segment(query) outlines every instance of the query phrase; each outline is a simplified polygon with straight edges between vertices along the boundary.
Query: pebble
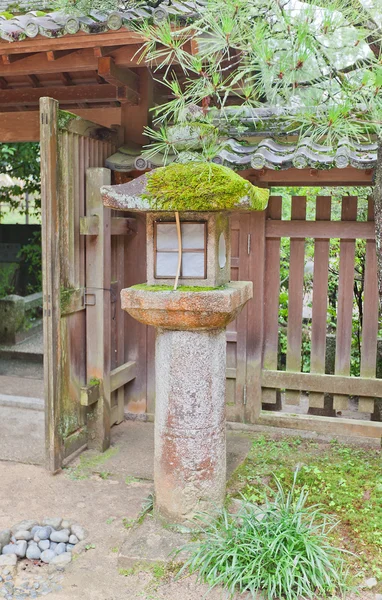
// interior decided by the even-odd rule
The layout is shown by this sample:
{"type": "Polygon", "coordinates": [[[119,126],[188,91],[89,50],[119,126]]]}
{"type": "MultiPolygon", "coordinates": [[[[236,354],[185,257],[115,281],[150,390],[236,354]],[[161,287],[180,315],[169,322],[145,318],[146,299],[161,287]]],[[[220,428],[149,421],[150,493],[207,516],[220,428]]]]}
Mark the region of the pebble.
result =
{"type": "Polygon", "coordinates": [[[64,542],[62,543],[67,543],[69,540],[69,535],[67,531],[68,530],[63,530],[59,531],[53,531],[50,536],[51,541],[59,543],[64,542]]]}
{"type": "Polygon", "coordinates": [[[45,540],[41,540],[38,544],[38,546],[42,552],[43,551],[48,550],[50,547],[51,542],[47,539],[43,539],[45,540]]]}
{"type": "Polygon", "coordinates": [[[51,542],[50,544],[50,548],[51,550],[55,550],[58,544],[56,543],[58,542],[51,542]]]}
{"type": "Polygon", "coordinates": [[[41,561],[49,564],[56,556],[55,552],[49,549],[42,552],[40,557],[41,561]]]}
{"type": "Polygon", "coordinates": [[[76,545],[79,541],[79,540],[76,535],[72,534],[73,535],[70,535],[69,539],[69,543],[73,545],[76,545]]]}
{"type": "Polygon", "coordinates": [[[66,551],[68,552],[72,552],[75,547],[75,545],[71,544],[67,544],[66,547],[66,551]]]}
{"type": "Polygon", "coordinates": [[[87,541],[82,541],[77,544],[74,547],[72,551],[72,554],[75,555],[79,555],[86,550],[87,543],[85,542],[87,541]]]}
{"type": "Polygon", "coordinates": [[[62,518],[57,517],[55,518],[45,518],[42,523],[45,526],[49,526],[54,530],[59,530],[62,525],[62,518]]]}
{"type": "Polygon", "coordinates": [[[59,543],[55,549],[56,556],[62,554],[66,552],[66,544],[61,542],[62,543],[59,543]]]}
{"type": "Polygon", "coordinates": [[[33,537],[32,533],[30,531],[26,530],[20,530],[14,534],[16,535],[14,536],[16,540],[20,540],[31,541],[33,537]]]}
{"type": "Polygon", "coordinates": [[[16,554],[15,549],[15,544],[7,544],[9,545],[5,545],[2,550],[2,555],[9,555],[7,554],[13,555],[11,554],[16,554]]]}
{"type": "Polygon", "coordinates": [[[27,543],[25,540],[21,540],[14,544],[14,548],[15,548],[14,552],[18,557],[23,558],[26,556],[27,547],[27,543]]]}
{"type": "Polygon", "coordinates": [[[11,528],[12,533],[14,533],[21,530],[31,530],[33,527],[38,526],[38,521],[34,520],[23,520],[11,528]]]}
{"type": "Polygon", "coordinates": [[[50,564],[56,566],[64,566],[70,563],[72,559],[71,553],[66,552],[56,556],[56,557],[51,560],[50,564]]]}
{"type": "Polygon", "coordinates": [[[34,536],[35,534],[38,530],[39,529],[41,528],[41,525],[35,525],[31,530],[32,535],[34,536]]]}
{"type": "Polygon", "coordinates": [[[382,600],[382,594],[376,594],[375,596],[375,600],[382,600]]]}
{"type": "Polygon", "coordinates": [[[61,528],[64,529],[70,529],[72,524],[74,522],[68,519],[64,519],[61,524],[61,528]]]}
{"type": "Polygon", "coordinates": [[[11,536],[11,532],[9,529],[5,529],[5,530],[0,531],[0,546],[4,546],[9,544],[11,536]]]}
{"type": "Polygon", "coordinates": [[[76,524],[75,524],[71,526],[71,533],[76,536],[79,541],[83,541],[84,540],[86,536],[86,532],[85,531],[80,525],[76,524]]]}
{"type": "Polygon", "coordinates": [[[362,587],[365,587],[369,589],[371,589],[377,586],[378,583],[376,578],[374,577],[368,579],[364,582],[364,586],[362,587]]]}
{"type": "Polygon", "coordinates": [[[28,558],[30,560],[39,560],[41,556],[41,552],[40,548],[36,545],[29,546],[26,553],[26,558],[28,558]]]}
{"type": "Polygon", "coordinates": [[[48,540],[52,532],[52,528],[47,526],[48,527],[41,527],[35,532],[34,539],[37,543],[38,542],[42,540],[48,540]]]}

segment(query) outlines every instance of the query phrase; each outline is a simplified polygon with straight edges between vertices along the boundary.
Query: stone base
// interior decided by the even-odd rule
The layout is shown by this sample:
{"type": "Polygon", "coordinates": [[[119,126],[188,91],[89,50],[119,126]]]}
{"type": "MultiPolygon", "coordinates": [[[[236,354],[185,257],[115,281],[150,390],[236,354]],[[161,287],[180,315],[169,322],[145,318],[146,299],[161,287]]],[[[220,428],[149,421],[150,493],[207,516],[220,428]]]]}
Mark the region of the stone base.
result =
{"type": "Polygon", "coordinates": [[[146,518],[144,522],[140,525],[135,526],[130,531],[127,539],[122,546],[118,558],[118,568],[126,570],[141,566],[144,568],[157,563],[167,564],[173,562],[183,562],[187,557],[187,553],[183,552],[174,557],[174,552],[182,547],[190,541],[190,534],[184,534],[164,527],[154,518],[146,518]]]}

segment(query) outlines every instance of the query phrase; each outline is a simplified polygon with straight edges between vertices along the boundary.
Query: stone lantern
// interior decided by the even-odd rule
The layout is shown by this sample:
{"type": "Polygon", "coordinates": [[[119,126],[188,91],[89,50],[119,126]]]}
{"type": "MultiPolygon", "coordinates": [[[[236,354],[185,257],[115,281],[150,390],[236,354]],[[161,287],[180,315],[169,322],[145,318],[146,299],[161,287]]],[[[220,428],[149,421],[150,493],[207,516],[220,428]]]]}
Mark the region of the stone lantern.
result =
{"type": "MultiPolygon", "coordinates": [[[[130,287],[121,291],[122,308],[138,321],[156,327],[156,349],[155,360],[156,382],[155,435],[155,455],[154,472],[156,513],[169,522],[185,522],[191,520],[196,512],[222,508],[226,486],[226,435],[225,412],[226,350],[226,326],[235,319],[252,295],[252,282],[230,282],[230,258],[231,254],[229,214],[232,210],[253,210],[253,200],[244,191],[254,187],[223,167],[215,165],[229,179],[234,176],[241,180],[244,192],[242,196],[231,198],[227,208],[215,208],[218,203],[211,188],[211,198],[205,202],[205,210],[196,209],[172,202],[159,194],[150,200],[150,178],[175,173],[177,166],[170,165],[138,178],[130,183],[102,188],[103,201],[106,206],[119,210],[147,212],[147,284],[130,287]]],[[[265,190],[258,190],[262,209],[266,203],[269,193],[265,190]]],[[[184,181],[184,188],[180,185],[177,192],[180,199],[188,184],[184,181]]],[[[190,165],[189,169],[204,170],[200,165],[190,165]]]]}

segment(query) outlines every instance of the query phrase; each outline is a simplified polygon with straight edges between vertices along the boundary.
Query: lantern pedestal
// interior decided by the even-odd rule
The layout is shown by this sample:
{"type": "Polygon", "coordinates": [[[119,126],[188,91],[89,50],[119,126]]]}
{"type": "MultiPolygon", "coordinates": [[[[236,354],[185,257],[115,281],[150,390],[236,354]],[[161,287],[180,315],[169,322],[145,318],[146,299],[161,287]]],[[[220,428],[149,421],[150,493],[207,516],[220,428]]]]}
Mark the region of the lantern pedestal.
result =
{"type": "Polygon", "coordinates": [[[225,288],[212,291],[188,292],[146,291],[141,287],[124,289],[121,294],[122,308],[139,321],[157,327],[156,350],[155,464],[154,469],[156,512],[170,522],[183,522],[191,520],[196,512],[218,509],[223,506],[226,484],[225,384],[226,378],[226,341],[225,328],[238,314],[244,305],[252,296],[252,284],[248,282],[231,282],[225,288]]]}

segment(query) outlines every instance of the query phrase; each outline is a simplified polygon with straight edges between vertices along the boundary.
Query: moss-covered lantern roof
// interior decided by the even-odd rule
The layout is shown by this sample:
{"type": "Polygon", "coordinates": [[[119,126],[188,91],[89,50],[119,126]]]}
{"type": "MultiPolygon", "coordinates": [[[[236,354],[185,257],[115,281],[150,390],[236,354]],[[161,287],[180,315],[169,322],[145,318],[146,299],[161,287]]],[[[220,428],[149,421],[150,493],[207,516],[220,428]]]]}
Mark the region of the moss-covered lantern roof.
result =
{"type": "Polygon", "coordinates": [[[165,167],[161,167],[139,177],[128,183],[112,186],[104,186],[101,190],[105,206],[119,210],[148,212],[159,211],[198,211],[260,211],[265,209],[268,203],[269,193],[267,189],[255,187],[237,173],[224,166],[205,162],[190,162],[185,164],[179,163],[173,163],[165,167]]]}

